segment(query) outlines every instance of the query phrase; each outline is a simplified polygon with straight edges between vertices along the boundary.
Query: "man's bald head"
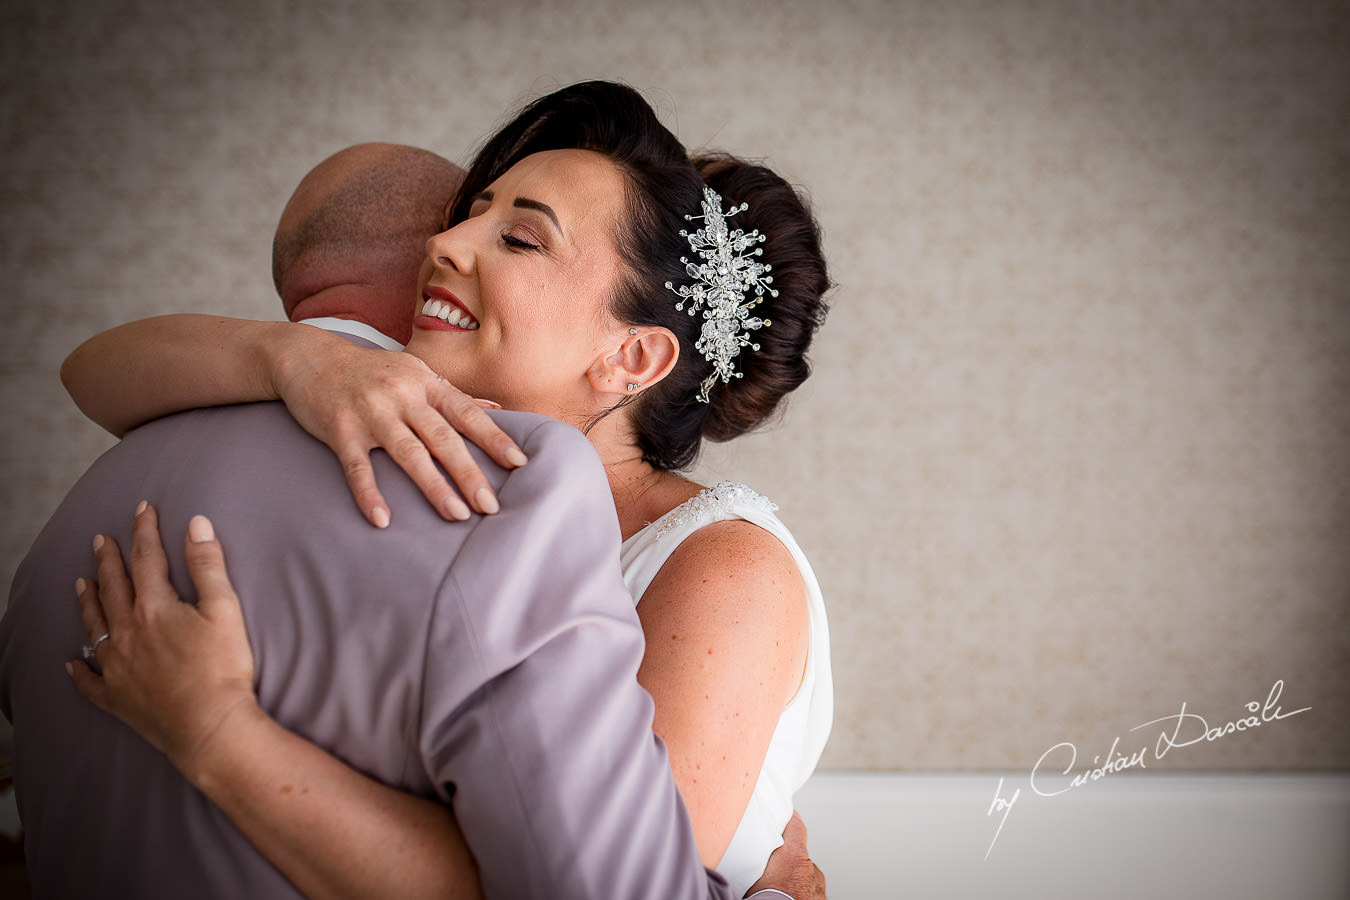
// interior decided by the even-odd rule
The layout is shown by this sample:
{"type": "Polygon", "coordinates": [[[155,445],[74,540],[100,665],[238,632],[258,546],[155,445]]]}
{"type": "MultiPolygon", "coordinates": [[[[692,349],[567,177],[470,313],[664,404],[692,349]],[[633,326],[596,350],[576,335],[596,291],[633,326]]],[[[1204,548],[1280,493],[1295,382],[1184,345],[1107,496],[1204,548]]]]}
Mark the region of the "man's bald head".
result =
{"type": "Polygon", "coordinates": [[[427,239],[441,229],[444,209],[463,181],[464,170],[430,151],[403,145],[374,143],[348,147],[325,160],[304,177],[282,213],[273,245],[273,277],[286,312],[291,320],[321,316],[337,316],[363,321],[404,343],[409,338],[416,299],[416,287],[427,239]]]}

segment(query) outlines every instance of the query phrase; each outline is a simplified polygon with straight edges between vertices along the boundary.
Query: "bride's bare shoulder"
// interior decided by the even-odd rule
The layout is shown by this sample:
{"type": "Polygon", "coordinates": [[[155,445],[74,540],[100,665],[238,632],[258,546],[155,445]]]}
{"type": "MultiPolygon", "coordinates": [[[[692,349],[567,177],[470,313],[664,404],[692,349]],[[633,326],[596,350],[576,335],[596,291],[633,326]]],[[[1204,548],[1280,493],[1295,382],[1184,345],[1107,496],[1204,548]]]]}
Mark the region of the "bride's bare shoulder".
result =
{"type": "Polygon", "coordinates": [[[649,653],[654,643],[662,640],[666,645],[705,648],[709,654],[728,650],[783,673],[782,687],[785,698],[790,696],[805,661],[809,631],[808,597],[797,564],[785,546],[770,532],[750,522],[738,519],[712,523],[690,534],[672,554],[645,593],[637,609],[648,637],[649,653]]]}

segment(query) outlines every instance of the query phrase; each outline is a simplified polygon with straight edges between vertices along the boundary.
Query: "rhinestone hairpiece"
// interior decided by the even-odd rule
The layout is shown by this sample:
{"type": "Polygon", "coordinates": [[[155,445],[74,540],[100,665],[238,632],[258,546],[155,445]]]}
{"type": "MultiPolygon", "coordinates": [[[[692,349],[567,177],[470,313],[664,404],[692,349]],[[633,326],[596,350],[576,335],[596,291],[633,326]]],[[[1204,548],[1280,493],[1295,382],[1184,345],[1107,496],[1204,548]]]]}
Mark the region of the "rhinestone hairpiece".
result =
{"type": "Polygon", "coordinates": [[[752,315],[749,311],[763,300],[765,293],[777,297],[778,291],[771,288],[770,266],[758,261],[764,250],[755,246],[766,239],[757,229],[746,234],[742,229],[729,230],[726,219],[748,209],[747,203],[722,211],[720,194],[705,186],[701,216],[685,215],[686,220],[704,219],[705,226],[692,233],[682,229],[680,233],[703,262],[697,265],[684,256],[681,260],[694,283],[676,288],[670,281],[665,285],[680,297],[675,308],[692,316],[702,309],[704,319],[700,336],[695,346],[715,370],[702,382],[698,397],[701,402],[709,402],[709,393],[719,378],[724,384],[743,375],[734,369],[734,361],[744,346],[758,351],[759,345],[750,341],[750,333],[772,323],[752,315]],[[751,291],[755,297],[746,300],[751,291]]]}

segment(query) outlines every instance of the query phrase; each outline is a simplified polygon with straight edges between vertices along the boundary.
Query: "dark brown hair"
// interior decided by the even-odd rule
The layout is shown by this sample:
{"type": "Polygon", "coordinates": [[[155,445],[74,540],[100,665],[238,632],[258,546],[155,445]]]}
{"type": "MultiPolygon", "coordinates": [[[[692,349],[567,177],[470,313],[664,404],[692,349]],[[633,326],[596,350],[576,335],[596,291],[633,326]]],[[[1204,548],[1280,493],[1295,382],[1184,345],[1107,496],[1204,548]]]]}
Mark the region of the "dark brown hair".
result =
{"type": "Polygon", "coordinates": [[[524,157],[547,150],[586,149],[604,154],[626,174],[628,215],[615,239],[627,267],[610,302],[613,315],[623,324],[666,327],[680,340],[679,362],[665,379],[618,405],[630,407],[630,418],[645,460],[661,469],[678,470],[693,464],[703,438],[725,442],[767,421],[784,397],[809,376],[806,351],[827,310],[823,298],[829,284],[817,226],[803,197],[770,169],[723,154],[709,154],[693,159],[636,90],[623,85],[595,80],[567,87],[531,102],[489,140],[476,156],[447,218],[452,225],[465,219],[473,198],[524,157]],[[732,219],[732,227],[765,234],[762,260],[770,265],[776,297],[768,297],[755,311],[773,323],[753,334],[760,350],[744,349],[735,361],[743,377],[713,387],[708,404],[697,399],[700,384],[713,370],[696,348],[703,318],[675,310],[676,296],[665,284],[685,285],[690,280],[680,259],[692,253],[680,230],[697,228],[684,217],[698,214],[705,183],[724,197],[724,207],[748,202],[750,208],[732,219]]]}

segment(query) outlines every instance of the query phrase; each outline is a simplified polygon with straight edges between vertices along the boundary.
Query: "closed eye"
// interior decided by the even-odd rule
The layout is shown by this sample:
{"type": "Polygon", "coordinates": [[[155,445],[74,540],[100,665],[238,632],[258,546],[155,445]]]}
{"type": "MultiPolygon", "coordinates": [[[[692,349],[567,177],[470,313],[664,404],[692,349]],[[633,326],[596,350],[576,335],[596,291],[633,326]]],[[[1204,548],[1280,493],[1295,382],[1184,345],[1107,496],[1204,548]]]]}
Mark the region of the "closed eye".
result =
{"type": "Polygon", "coordinates": [[[539,250],[540,246],[508,233],[502,235],[502,241],[509,247],[520,250],[539,250]]]}

